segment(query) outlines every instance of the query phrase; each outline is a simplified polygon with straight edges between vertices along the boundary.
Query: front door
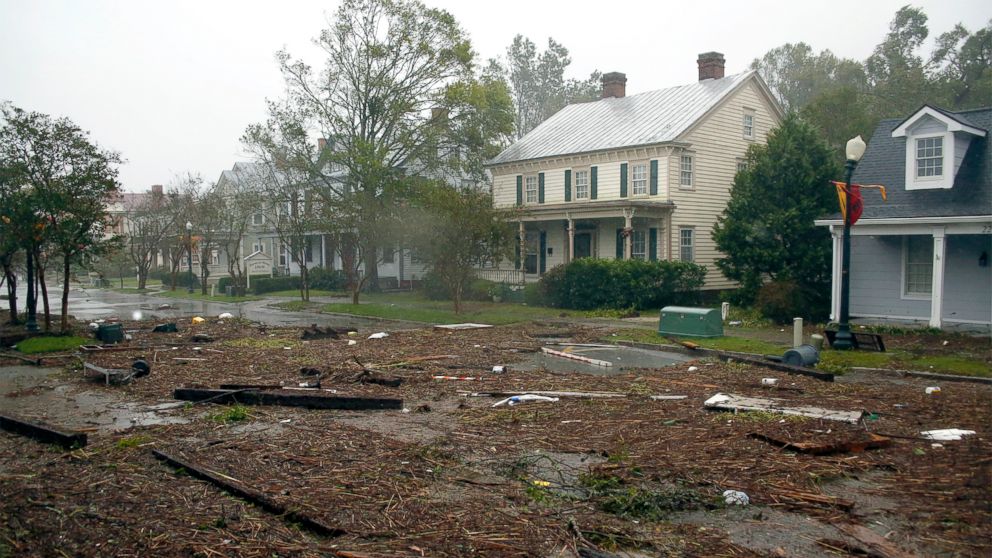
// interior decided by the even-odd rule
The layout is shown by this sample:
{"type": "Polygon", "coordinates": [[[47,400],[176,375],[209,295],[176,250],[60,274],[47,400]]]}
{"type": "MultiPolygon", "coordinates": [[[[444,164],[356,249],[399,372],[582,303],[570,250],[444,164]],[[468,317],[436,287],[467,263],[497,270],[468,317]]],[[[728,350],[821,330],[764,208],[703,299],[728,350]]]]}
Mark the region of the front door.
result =
{"type": "Polygon", "coordinates": [[[588,257],[592,257],[592,253],[591,249],[592,245],[591,241],[592,237],[591,233],[578,233],[574,235],[575,246],[574,251],[574,256],[576,259],[588,257]]]}

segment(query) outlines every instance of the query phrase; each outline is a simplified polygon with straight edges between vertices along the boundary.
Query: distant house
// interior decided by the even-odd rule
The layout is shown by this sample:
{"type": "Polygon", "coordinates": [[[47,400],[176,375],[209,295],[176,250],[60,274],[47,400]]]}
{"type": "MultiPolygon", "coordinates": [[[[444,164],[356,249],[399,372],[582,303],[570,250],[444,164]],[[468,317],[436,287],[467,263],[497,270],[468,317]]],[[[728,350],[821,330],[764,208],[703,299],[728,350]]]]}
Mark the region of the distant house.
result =
{"type": "MultiPolygon", "coordinates": [[[[887,202],[872,190],[864,193],[864,213],[852,230],[850,278],[850,313],[852,317],[918,322],[937,328],[953,325],[990,325],[992,321],[992,268],[988,265],[992,246],[992,148],[987,134],[992,127],[992,108],[952,112],[925,105],[907,118],[882,121],[877,127],[852,180],[855,184],[882,184],[887,188],[887,202]]],[[[843,223],[839,214],[816,224],[830,227],[833,240],[833,318],[839,317],[843,223]]]]}
{"type": "Polygon", "coordinates": [[[728,202],[735,173],[743,167],[747,147],[765,142],[766,135],[781,122],[783,112],[758,74],[752,71],[724,77],[724,55],[712,52],[699,55],[697,83],[626,96],[624,73],[605,73],[601,100],[569,105],[517,141],[490,162],[495,206],[506,208],[518,207],[522,254],[515,267],[528,280],[534,280],[554,266],[582,257],[691,261],[707,266],[706,289],[734,287],[713,265],[719,254],[710,235],[714,224],[728,202]]]}

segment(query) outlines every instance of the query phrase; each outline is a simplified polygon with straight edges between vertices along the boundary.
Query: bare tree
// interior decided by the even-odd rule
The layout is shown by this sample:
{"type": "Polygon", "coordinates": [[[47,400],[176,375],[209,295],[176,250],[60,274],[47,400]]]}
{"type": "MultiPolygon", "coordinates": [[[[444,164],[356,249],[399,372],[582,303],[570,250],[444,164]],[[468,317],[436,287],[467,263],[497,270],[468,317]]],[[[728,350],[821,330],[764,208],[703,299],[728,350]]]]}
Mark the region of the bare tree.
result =
{"type": "Polygon", "coordinates": [[[223,198],[214,186],[210,186],[195,197],[192,209],[194,228],[196,232],[196,248],[199,253],[200,264],[201,294],[207,295],[207,280],[209,276],[209,266],[212,261],[214,251],[219,249],[218,240],[227,234],[222,228],[224,205],[223,198]]]}
{"type": "Polygon", "coordinates": [[[263,215],[262,190],[257,175],[259,167],[255,165],[244,165],[238,164],[233,171],[233,179],[218,185],[218,193],[222,207],[220,215],[220,227],[223,232],[217,241],[227,260],[228,273],[232,279],[237,294],[243,297],[247,284],[247,268],[243,266],[243,243],[246,235],[252,225],[256,215],[263,215]]]}
{"type": "Polygon", "coordinates": [[[177,213],[170,210],[171,200],[165,195],[153,190],[151,195],[134,202],[129,198],[124,198],[124,206],[123,222],[126,239],[127,255],[136,268],[138,281],[138,289],[145,289],[149,273],[156,261],[166,238],[177,231],[176,223],[177,213]]]}

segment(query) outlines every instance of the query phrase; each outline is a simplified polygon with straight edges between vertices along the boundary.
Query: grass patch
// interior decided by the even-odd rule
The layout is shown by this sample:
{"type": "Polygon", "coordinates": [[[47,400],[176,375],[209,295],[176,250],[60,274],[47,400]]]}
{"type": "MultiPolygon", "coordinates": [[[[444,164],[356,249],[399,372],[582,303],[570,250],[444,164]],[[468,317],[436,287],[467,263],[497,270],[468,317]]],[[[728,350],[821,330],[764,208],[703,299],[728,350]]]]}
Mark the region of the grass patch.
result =
{"type": "Polygon", "coordinates": [[[263,300],[263,297],[255,296],[231,296],[219,295],[213,296],[200,294],[200,292],[189,293],[184,288],[178,288],[175,291],[165,290],[155,293],[159,296],[170,298],[197,300],[216,302],[236,303],[250,301],[263,300]]]}
{"type": "Polygon", "coordinates": [[[618,477],[593,474],[586,474],[579,477],[580,484],[587,489],[598,507],[605,512],[626,519],[657,521],[668,519],[673,513],[703,509],[715,509],[718,505],[716,499],[708,497],[691,488],[678,485],[656,489],[627,485],[624,480],[618,477]]]}
{"type": "Polygon", "coordinates": [[[242,405],[234,405],[221,412],[209,415],[209,418],[214,421],[226,423],[241,422],[248,419],[249,415],[247,407],[242,405]]]}
{"type": "Polygon", "coordinates": [[[16,349],[24,354],[31,354],[53,352],[75,349],[82,345],[93,343],[93,339],[74,336],[38,336],[20,342],[16,345],[16,349]]]}
{"type": "Polygon", "coordinates": [[[148,288],[142,289],[126,287],[124,288],[113,288],[109,290],[119,293],[130,294],[145,294],[159,291],[156,289],[150,289],[148,288]]]}
{"type": "Polygon", "coordinates": [[[297,300],[295,301],[289,301],[277,303],[270,305],[288,311],[300,311],[320,306],[321,303],[297,300]]]}
{"type": "Polygon", "coordinates": [[[118,449],[129,449],[136,448],[151,441],[150,437],[142,435],[135,435],[137,436],[126,437],[119,440],[115,444],[118,449]]]}
{"type": "Polygon", "coordinates": [[[341,303],[323,305],[321,311],[328,312],[350,314],[364,316],[422,322],[431,324],[473,322],[500,325],[556,317],[561,313],[561,309],[529,306],[521,304],[465,301],[461,314],[455,314],[451,301],[434,301],[428,300],[418,293],[363,294],[363,302],[357,305],[341,303]]]}
{"type": "Polygon", "coordinates": [[[821,354],[821,363],[818,368],[836,372],[844,371],[853,367],[900,369],[927,372],[984,377],[992,377],[992,372],[987,362],[982,357],[971,357],[959,354],[947,355],[916,355],[903,351],[882,352],[824,350],[821,354]]]}
{"type": "Polygon", "coordinates": [[[787,346],[760,340],[743,337],[729,336],[710,338],[678,338],[662,336],[653,330],[638,328],[632,328],[616,332],[616,335],[603,339],[607,341],[625,340],[637,342],[659,344],[669,344],[678,340],[689,341],[707,349],[760,354],[782,354],[787,346]]]}
{"type": "MultiPolygon", "coordinates": [[[[310,289],[310,296],[346,297],[351,295],[342,291],[334,291],[319,289],[310,289]]],[[[299,297],[301,292],[297,289],[290,289],[265,293],[266,297],[272,296],[289,297],[299,297]]]]}

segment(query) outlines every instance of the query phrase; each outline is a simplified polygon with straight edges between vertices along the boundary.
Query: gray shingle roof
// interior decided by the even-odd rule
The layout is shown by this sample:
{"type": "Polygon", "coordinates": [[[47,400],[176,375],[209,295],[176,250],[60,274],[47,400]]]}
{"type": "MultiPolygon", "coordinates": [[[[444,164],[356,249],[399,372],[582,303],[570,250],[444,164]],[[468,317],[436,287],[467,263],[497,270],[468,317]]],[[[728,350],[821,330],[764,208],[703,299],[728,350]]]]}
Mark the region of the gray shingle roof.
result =
{"type": "MultiPolygon", "coordinates": [[[[883,202],[879,193],[869,190],[863,191],[864,209],[861,219],[992,215],[992,143],[988,134],[983,138],[973,137],[952,187],[948,189],[920,190],[907,191],[905,187],[906,137],[894,138],[890,133],[906,119],[891,119],[880,122],[872,136],[865,154],[854,173],[853,182],[863,184],[883,184],[886,188],[888,200],[883,202]]],[[[992,130],[992,107],[958,112],[940,111],[955,119],[987,131],[992,130]]],[[[839,212],[831,218],[841,219],[839,212]]]]}
{"type": "Polygon", "coordinates": [[[591,102],[568,105],[510,146],[489,163],[496,164],[554,156],[673,141],[728,94],[755,74],[754,70],[739,74],[620,98],[609,98],[591,102]]]}

